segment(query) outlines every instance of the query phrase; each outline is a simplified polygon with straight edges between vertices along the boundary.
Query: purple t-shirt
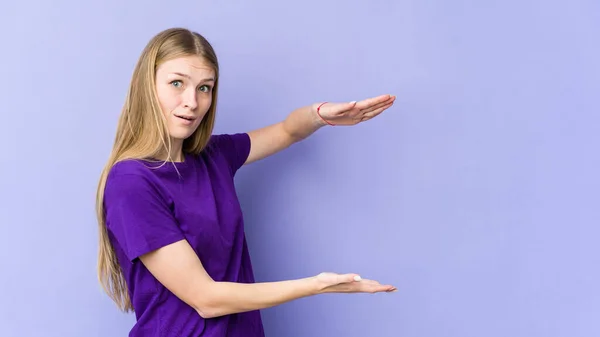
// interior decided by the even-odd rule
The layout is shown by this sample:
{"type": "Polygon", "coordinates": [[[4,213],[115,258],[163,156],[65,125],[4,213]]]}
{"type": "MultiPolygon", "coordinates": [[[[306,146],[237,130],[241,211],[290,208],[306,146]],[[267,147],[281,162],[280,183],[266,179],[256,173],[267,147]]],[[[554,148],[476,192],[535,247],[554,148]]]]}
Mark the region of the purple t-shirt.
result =
{"type": "Polygon", "coordinates": [[[234,175],[246,160],[250,150],[250,139],[246,133],[229,135],[213,135],[205,150],[198,156],[186,154],[184,162],[162,164],[134,160],[122,161],[113,166],[107,180],[104,199],[107,227],[127,284],[137,320],[129,335],[131,337],[168,337],[172,336],[199,337],[263,337],[264,333],[259,311],[254,311],[204,319],[191,307],[177,297],[160,283],[139,260],[139,256],[185,238],[198,255],[209,275],[216,281],[254,283],[254,278],[245,238],[243,217],[234,184],[234,175]]]}

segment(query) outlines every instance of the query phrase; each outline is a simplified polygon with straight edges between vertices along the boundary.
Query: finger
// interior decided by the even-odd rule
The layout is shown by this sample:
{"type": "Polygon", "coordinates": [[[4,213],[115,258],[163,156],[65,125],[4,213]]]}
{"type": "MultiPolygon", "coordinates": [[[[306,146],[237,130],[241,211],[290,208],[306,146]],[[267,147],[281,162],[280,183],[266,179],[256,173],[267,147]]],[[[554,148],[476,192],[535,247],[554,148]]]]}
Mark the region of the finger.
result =
{"type": "Polygon", "coordinates": [[[338,115],[354,109],[356,105],[356,101],[351,101],[353,102],[343,103],[326,103],[321,106],[320,111],[326,110],[328,113],[326,114],[334,115],[338,115]]]}
{"type": "Polygon", "coordinates": [[[365,114],[362,116],[361,121],[363,121],[363,122],[371,119],[377,116],[387,109],[392,105],[390,104],[391,105],[384,106],[378,109],[365,114]]]}
{"type": "Polygon", "coordinates": [[[364,109],[384,102],[388,101],[392,96],[388,94],[384,95],[381,95],[376,97],[365,99],[357,103],[357,107],[361,109],[364,109]]]}
{"type": "Polygon", "coordinates": [[[352,286],[357,287],[357,291],[362,292],[374,293],[375,292],[392,292],[396,290],[397,290],[397,288],[391,285],[383,285],[378,282],[379,281],[363,279],[359,284],[356,283],[352,286]]]}
{"type": "Polygon", "coordinates": [[[384,111],[388,109],[392,106],[392,104],[388,104],[388,105],[383,106],[371,111],[364,113],[359,116],[363,121],[366,120],[371,119],[377,116],[383,112],[384,111]]]}
{"type": "Polygon", "coordinates": [[[363,279],[361,283],[367,285],[371,286],[375,286],[380,285],[380,283],[374,280],[367,279],[363,279]]]}
{"type": "Polygon", "coordinates": [[[391,292],[397,290],[396,288],[390,285],[372,284],[364,287],[364,292],[372,293],[383,292],[391,292]]]}
{"type": "Polygon", "coordinates": [[[344,113],[353,110],[355,107],[357,102],[356,101],[352,101],[352,102],[340,104],[339,109],[334,113],[339,114],[344,113]]]}
{"type": "Polygon", "coordinates": [[[395,98],[391,98],[391,99],[381,102],[372,106],[366,107],[368,108],[361,109],[361,111],[363,114],[367,114],[383,107],[388,107],[394,104],[395,98]]]}
{"type": "Polygon", "coordinates": [[[349,273],[351,274],[347,274],[339,275],[338,279],[338,283],[349,283],[358,282],[362,280],[362,279],[359,274],[349,273]]]}
{"type": "Polygon", "coordinates": [[[395,99],[395,96],[392,96],[388,94],[384,95],[382,95],[375,97],[363,100],[357,103],[356,102],[356,107],[360,109],[365,109],[378,104],[383,103],[391,99],[395,99]]]}

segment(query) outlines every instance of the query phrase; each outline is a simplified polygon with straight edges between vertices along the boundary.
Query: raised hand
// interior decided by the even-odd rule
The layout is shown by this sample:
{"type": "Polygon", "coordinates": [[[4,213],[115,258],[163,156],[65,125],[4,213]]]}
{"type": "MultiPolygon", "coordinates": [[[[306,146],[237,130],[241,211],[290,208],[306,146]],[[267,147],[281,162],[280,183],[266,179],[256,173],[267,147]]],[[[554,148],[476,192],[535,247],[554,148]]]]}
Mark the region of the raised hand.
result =
{"type": "Polygon", "coordinates": [[[340,103],[327,102],[314,104],[313,108],[317,114],[321,117],[322,121],[330,125],[354,125],[374,118],[393,105],[396,97],[391,95],[383,95],[366,99],[358,102],[340,103]]]}
{"type": "Polygon", "coordinates": [[[324,272],[315,277],[318,284],[318,293],[368,293],[389,292],[393,292],[397,291],[397,288],[391,285],[383,285],[378,282],[373,280],[363,279],[357,274],[340,274],[328,272],[324,272]]]}

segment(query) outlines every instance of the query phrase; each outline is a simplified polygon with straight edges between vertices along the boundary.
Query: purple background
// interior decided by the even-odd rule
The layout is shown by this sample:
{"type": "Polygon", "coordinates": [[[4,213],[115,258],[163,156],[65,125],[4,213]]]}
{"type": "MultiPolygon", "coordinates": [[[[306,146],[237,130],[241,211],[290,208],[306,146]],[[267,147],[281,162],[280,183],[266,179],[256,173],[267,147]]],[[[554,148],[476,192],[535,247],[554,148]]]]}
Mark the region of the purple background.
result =
{"type": "Polygon", "coordinates": [[[263,312],[268,336],[545,337],[587,337],[600,335],[599,161],[600,129],[600,3],[596,1],[300,1],[9,1],[0,4],[2,122],[0,180],[0,335],[4,337],[57,337],[126,336],[134,316],[120,314],[100,289],[96,279],[96,226],[93,208],[97,179],[109,152],[134,63],[150,37],[169,26],[185,26],[201,32],[214,44],[222,65],[222,81],[217,132],[243,132],[282,120],[293,108],[319,101],[351,101],[386,93],[398,95],[395,106],[378,119],[354,128],[328,128],[282,153],[241,170],[236,182],[247,219],[247,231],[257,278],[266,281],[305,277],[324,271],[355,272],[399,287],[397,294],[329,295],[304,299],[263,312]]]}

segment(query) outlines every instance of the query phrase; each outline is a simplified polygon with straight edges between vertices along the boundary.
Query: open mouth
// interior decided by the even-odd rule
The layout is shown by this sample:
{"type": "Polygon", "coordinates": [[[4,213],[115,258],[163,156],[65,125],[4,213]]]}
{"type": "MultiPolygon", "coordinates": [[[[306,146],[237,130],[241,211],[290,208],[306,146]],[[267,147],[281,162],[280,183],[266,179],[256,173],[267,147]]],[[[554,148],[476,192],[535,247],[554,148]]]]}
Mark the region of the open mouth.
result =
{"type": "Polygon", "coordinates": [[[196,118],[192,116],[174,115],[177,117],[184,120],[189,121],[194,121],[196,118]]]}

